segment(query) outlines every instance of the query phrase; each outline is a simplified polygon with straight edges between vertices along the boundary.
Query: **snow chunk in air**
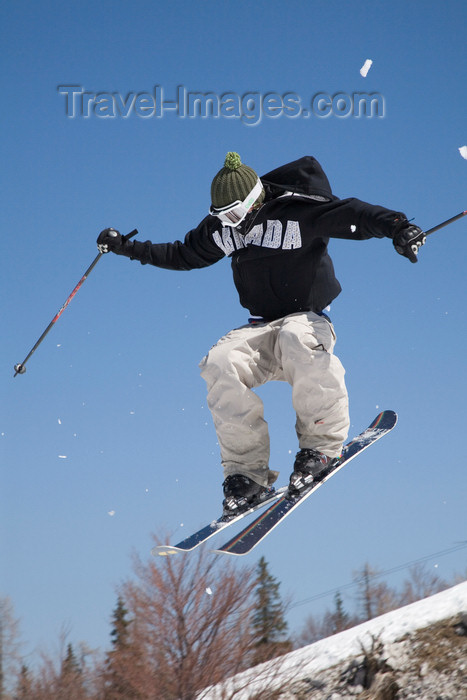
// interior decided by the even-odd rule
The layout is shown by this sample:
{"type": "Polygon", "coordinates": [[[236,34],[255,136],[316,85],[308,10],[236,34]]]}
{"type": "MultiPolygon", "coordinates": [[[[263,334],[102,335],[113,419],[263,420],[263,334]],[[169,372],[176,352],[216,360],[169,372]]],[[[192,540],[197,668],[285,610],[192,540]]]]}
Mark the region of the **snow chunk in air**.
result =
{"type": "Polygon", "coordinates": [[[362,77],[366,77],[372,65],[373,61],[370,59],[366,59],[363,65],[360,70],[360,73],[362,77]]]}

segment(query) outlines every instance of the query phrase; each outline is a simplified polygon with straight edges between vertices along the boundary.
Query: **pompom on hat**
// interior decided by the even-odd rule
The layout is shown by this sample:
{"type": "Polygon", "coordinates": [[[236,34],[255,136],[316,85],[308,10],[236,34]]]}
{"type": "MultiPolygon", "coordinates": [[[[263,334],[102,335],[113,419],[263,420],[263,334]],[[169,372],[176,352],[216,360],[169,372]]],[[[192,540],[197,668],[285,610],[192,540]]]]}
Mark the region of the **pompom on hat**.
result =
{"type": "MultiPolygon", "coordinates": [[[[228,152],[225,159],[223,168],[215,175],[211,185],[211,198],[212,206],[216,208],[221,208],[229,205],[238,200],[243,201],[253,189],[258,181],[258,175],[253,169],[246,165],[242,164],[239,154],[235,152],[228,152]]],[[[264,190],[260,197],[260,202],[264,197],[264,190]]]]}

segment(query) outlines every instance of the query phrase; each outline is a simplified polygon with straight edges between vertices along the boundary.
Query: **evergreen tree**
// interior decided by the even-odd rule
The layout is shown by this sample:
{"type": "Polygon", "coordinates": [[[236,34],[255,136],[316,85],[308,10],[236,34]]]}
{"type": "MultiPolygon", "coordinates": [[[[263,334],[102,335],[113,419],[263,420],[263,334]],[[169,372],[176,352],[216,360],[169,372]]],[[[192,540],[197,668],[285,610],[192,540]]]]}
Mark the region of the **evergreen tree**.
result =
{"type": "Polygon", "coordinates": [[[16,692],[14,696],[15,700],[29,700],[32,696],[32,685],[30,677],[29,670],[27,666],[23,664],[21,668],[18,680],[16,692]]]}
{"type": "Polygon", "coordinates": [[[342,631],[348,628],[350,620],[348,615],[345,611],[343,604],[342,598],[339,591],[336,592],[334,600],[335,604],[335,609],[332,616],[332,633],[334,634],[342,631]]]}
{"type": "Polygon", "coordinates": [[[288,624],[285,619],[285,611],[279,592],[280,583],[269,573],[268,564],[263,556],[258,563],[255,595],[256,603],[252,621],[253,635],[256,640],[255,644],[256,650],[253,662],[258,663],[288,652],[292,647],[291,641],[287,637],[288,624]]]}
{"type": "Polygon", "coordinates": [[[128,628],[130,623],[127,617],[128,615],[128,611],[125,607],[123,599],[119,596],[117,600],[117,604],[113,613],[112,622],[113,626],[110,634],[112,646],[114,650],[122,649],[127,645],[129,629],[128,628]]]}
{"type": "Polygon", "coordinates": [[[80,674],[81,670],[72,645],[70,642],[67,646],[67,653],[65,658],[62,664],[62,675],[67,676],[75,676],[80,674]]]}
{"type": "Polygon", "coordinates": [[[85,696],[84,684],[82,674],[82,669],[76,657],[72,644],[70,642],[67,646],[66,655],[62,662],[60,674],[57,680],[57,700],[84,700],[85,696]]]}
{"type": "Polygon", "coordinates": [[[128,618],[128,612],[122,597],[118,596],[117,603],[112,615],[112,625],[110,634],[112,649],[107,655],[105,663],[104,684],[105,682],[104,696],[105,700],[132,700],[138,697],[138,695],[126,678],[128,667],[133,665],[132,648],[130,637],[130,628],[131,622],[128,618]]]}

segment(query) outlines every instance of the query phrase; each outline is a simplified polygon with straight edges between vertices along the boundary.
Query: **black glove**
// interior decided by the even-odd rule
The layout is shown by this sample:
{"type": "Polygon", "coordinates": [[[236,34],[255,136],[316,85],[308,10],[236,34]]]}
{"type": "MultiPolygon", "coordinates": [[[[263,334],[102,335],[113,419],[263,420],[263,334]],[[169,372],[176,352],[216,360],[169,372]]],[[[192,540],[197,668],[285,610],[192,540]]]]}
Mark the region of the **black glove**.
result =
{"type": "Polygon", "coordinates": [[[116,230],[112,228],[107,228],[102,231],[99,235],[97,239],[97,246],[100,253],[117,252],[122,246],[124,242],[123,236],[116,230]]]}
{"type": "Polygon", "coordinates": [[[416,263],[418,260],[418,252],[420,247],[425,244],[426,236],[422,229],[415,225],[407,223],[397,231],[393,238],[393,245],[398,253],[408,258],[412,263],[416,263]]]}

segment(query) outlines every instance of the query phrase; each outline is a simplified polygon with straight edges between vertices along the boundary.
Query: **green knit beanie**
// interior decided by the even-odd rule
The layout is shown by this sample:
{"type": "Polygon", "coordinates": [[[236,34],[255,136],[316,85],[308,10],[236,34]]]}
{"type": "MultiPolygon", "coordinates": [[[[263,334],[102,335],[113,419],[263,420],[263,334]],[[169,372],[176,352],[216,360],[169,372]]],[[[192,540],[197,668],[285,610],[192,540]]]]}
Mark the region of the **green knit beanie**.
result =
{"type": "MultiPolygon", "coordinates": [[[[225,159],[224,166],[216,175],[213,180],[211,186],[211,201],[213,207],[219,208],[227,206],[238,200],[243,201],[255,186],[258,180],[258,176],[254,170],[246,165],[242,164],[239,154],[235,152],[228,152],[225,159]]],[[[264,197],[264,191],[261,197],[261,201],[264,197]]]]}

